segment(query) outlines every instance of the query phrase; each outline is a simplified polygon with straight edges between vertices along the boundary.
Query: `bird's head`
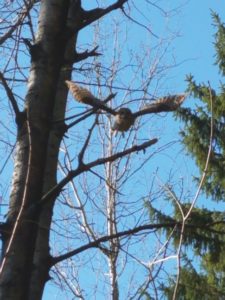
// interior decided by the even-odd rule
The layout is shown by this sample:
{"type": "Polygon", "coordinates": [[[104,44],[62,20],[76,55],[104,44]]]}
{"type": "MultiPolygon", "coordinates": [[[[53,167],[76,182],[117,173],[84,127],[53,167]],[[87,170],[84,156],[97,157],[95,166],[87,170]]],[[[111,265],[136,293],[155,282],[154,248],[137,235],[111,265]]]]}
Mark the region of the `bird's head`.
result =
{"type": "Polygon", "coordinates": [[[128,108],[121,108],[117,111],[117,115],[122,119],[130,119],[132,116],[132,111],[128,108]]]}

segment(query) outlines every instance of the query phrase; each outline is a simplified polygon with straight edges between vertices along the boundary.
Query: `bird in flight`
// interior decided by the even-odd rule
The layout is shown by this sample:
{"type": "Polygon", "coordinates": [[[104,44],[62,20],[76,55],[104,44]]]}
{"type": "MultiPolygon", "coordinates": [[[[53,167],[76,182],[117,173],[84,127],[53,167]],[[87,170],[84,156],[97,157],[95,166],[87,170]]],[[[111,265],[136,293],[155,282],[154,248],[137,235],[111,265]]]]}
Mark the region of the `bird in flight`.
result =
{"type": "Polygon", "coordinates": [[[136,118],[143,115],[152,113],[156,113],[174,111],[181,105],[187,96],[187,94],[167,95],[169,96],[162,97],[158,99],[152,103],[147,105],[142,109],[138,111],[133,113],[129,108],[125,107],[115,110],[106,105],[103,101],[94,96],[90,91],[85,88],[81,87],[72,81],[66,80],[65,82],[73,96],[78,102],[89,105],[96,109],[100,109],[106,111],[114,116],[114,123],[111,129],[115,131],[119,131],[121,132],[128,131],[134,123],[136,118]]]}

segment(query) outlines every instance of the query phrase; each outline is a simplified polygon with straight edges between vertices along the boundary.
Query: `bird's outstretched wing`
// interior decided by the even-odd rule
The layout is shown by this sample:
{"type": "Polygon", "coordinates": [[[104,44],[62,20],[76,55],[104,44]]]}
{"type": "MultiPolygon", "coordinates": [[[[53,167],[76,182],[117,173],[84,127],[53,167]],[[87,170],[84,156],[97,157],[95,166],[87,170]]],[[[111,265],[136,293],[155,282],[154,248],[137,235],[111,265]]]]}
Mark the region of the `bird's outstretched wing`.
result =
{"type": "MultiPolygon", "coordinates": [[[[136,118],[143,115],[147,114],[164,112],[175,111],[183,102],[187,96],[187,94],[171,95],[160,98],[151,104],[148,105],[139,111],[132,113],[129,108],[121,108],[117,111],[114,110],[107,106],[104,102],[97,98],[88,90],[79,86],[75,83],[71,81],[67,80],[65,82],[73,96],[78,102],[86,104],[91,106],[96,109],[101,109],[115,116],[114,123],[112,130],[121,131],[126,131],[133,125],[136,118]]],[[[114,96],[116,94],[111,94],[114,96]]]]}
{"type": "Polygon", "coordinates": [[[73,96],[78,102],[92,106],[94,108],[101,109],[113,115],[116,115],[116,112],[105,104],[104,102],[97,98],[88,90],[79,86],[75,83],[71,81],[67,80],[65,82],[66,84],[73,96]]]}
{"type": "Polygon", "coordinates": [[[160,98],[151,104],[145,106],[144,108],[137,112],[133,113],[134,118],[138,117],[145,114],[156,113],[164,112],[175,111],[183,102],[187,96],[187,94],[181,94],[179,95],[171,95],[160,98]]]}

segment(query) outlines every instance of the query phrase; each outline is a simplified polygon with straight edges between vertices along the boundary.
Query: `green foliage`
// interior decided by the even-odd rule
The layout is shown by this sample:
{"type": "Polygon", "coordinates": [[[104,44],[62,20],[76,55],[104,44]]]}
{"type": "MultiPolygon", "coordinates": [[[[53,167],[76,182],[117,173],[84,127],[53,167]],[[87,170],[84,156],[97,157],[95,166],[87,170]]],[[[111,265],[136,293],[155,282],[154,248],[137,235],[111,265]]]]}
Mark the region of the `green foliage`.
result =
{"type": "Polygon", "coordinates": [[[225,75],[225,27],[224,23],[221,22],[219,15],[214,12],[212,12],[212,17],[215,25],[217,29],[217,31],[215,35],[215,39],[216,57],[216,65],[217,63],[219,67],[222,74],[223,75],[225,75]]]}
{"type": "Polygon", "coordinates": [[[175,219],[163,213],[152,206],[150,202],[146,202],[145,205],[148,211],[150,220],[153,222],[162,223],[168,223],[175,222],[175,219]]]}
{"type": "MultiPolygon", "coordinates": [[[[219,212],[215,212],[205,209],[194,208],[186,225],[183,236],[183,246],[192,249],[196,257],[201,258],[201,267],[204,272],[197,272],[191,263],[192,262],[186,260],[185,266],[181,268],[177,299],[182,300],[189,300],[206,299],[213,300],[222,299],[225,294],[225,278],[224,274],[225,266],[224,252],[225,248],[225,239],[224,235],[225,231],[225,213],[219,212]]],[[[159,211],[148,204],[149,211],[151,218],[159,223],[162,222],[181,222],[182,219],[180,210],[176,204],[174,204],[174,211],[171,217],[159,211]]],[[[161,289],[163,292],[166,299],[172,299],[172,297],[175,285],[176,277],[170,277],[170,278],[167,284],[162,284],[161,289]]],[[[180,239],[181,227],[178,226],[173,233],[172,241],[175,248],[177,248],[180,239]]],[[[180,204],[184,215],[189,211],[190,204],[180,204]]],[[[168,237],[171,233],[171,228],[164,228],[163,231],[168,237]]]]}
{"type": "MultiPolygon", "coordinates": [[[[176,299],[181,300],[197,300],[201,299],[208,300],[220,300],[224,299],[225,291],[224,286],[217,286],[210,282],[209,277],[205,274],[196,272],[195,268],[189,263],[185,267],[181,269],[180,278],[180,283],[179,285],[176,299]]],[[[174,277],[169,280],[168,284],[161,285],[161,289],[166,297],[166,299],[172,299],[172,297],[175,285],[176,278],[174,277]]]]}
{"type": "MultiPolygon", "coordinates": [[[[225,247],[225,240],[224,236],[225,230],[225,213],[219,212],[213,212],[207,209],[193,208],[190,216],[186,225],[185,230],[183,234],[183,245],[187,247],[191,247],[195,254],[201,256],[207,255],[207,261],[214,264],[219,262],[220,259],[223,255],[225,247]]],[[[179,222],[181,225],[182,219],[180,210],[176,204],[174,204],[173,216],[169,216],[161,212],[155,208],[149,203],[145,205],[148,209],[149,215],[152,222],[163,223],[179,222]]],[[[177,226],[173,233],[173,244],[176,249],[178,245],[180,240],[181,226],[177,226]]],[[[190,204],[183,204],[179,203],[184,215],[189,211],[190,204]]],[[[171,228],[165,227],[161,229],[161,232],[165,233],[167,238],[171,235],[171,228]]]]}
{"type": "MultiPolygon", "coordinates": [[[[207,195],[216,200],[223,200],[225,197],[225,179],[224,175],[225,165],[225,92],[224,94],[225,87],[222,85],[219,93],[217,94],[206,85],[196,83],[191,75],[187,77],[188,85],[188,90],[194,97],[198,97],[201,101],[194,109],[188,108],[181,109],[177,112],[177,116],[185,123],[185,128],[181,133],[183,142],[189,154],[191,154],[200,170],[203,171],[204,169],[209,146],[210,137],[211,111],[211,99],[213,103],[213,148],[209,165],[207,172],[207,176],[205,184],[203,188],[207,195]]],[[[194,178],[198,181],[198,177],[194,178]]]]}
{"type": "MultiPolygon", "coordinates": [[[[213,106],[213,130],[214,134],[213,139],[213,149],[207,175],[207,179],[203,188],[207,195],[216,200],[225,200],[225,178],[224,174],[225,166],[225,85],[221,83],[219,91],[217,93],[209,87],[209,84],[197,84],[191,74],[186,78],[188,85],[187,91],[195,98],[198,98],[200,101],[195,108],[190,109],[181,109],[177,112],[177,116],[185,123],[185,128],[181,133],[183,140],[188,152],[195,160],[201,171],[204,170],[205,163],[209,145],[211,114],[211,101],[213,106]]],[[[225,27],[216,13],[211,13],[217,30],[215,37],[216,61],[220,71],[225,76],[225,27]]]]}
{"type": "Polygon", "coordinates": [[[155,299],[151,297],[149,293],[145,291],[141,291],[140,294],[141,299],[146,300],[153,300],[155,299]]]}
{"type": "MultiPolygon", "coordinates": [[[[213,115],[213,147],[206,179],[203,188],[208,197],[214,200],[225,201],[225,84],[221,83],[219,91],[215,92],[208,83],[197,84],[191,74],[187,78],[188,87],[187,90],[193,97],[199,99],[194,108],[186,108],[180,109],[177,113],[177,117],[185,124],[184,129],[181,133],[183,143],[186,147],[187,151],[194,159],[201,172],[204,170],[209,145],[211,120],[213,115]],[[211,109],[211,103],[213,107],[213,114],[211,109]]],[[[204,209],[194,208],[186,225],[183,237],[183,245],[192,248],[194,253],[200,260],[200,265],[193,265],[189,262],[182,267],[180,271],[180,279],[178,289],[177,299],[192,300],[202,299],[207,300],[225,300],[225,213],[221,212],[211,211],[204,209]],[[201,268],[201,272],[194,267],[201,268]]],[[[215,39],[216,61],[220,73],[225,76],[225,27],[217,13],[212,12],[212,17],[216,28],[215,39]]],[[[172,277],[167,283],[161,286],[163,292],[167,299],[171,300],[176,282],[176,277],[172,277]]],[[[174,213],[172,217],[175,220],[180,220],[181,216],[180,209],[174,205],[174,213]]],[[[173,235],[173,246],[177,247],[179,240],[179,234],[173,235]]],[[[180,204],[184,213],[190,208],[190,204],[180,204]]],[[[197,177],[194,180],[199,181],[197,177]]]]}
{"type": "MultiPolygon", "coordinates": [[[[225,247],[225,241],[223,232],[225,231],[225,214],[220,212],[212,212],[206,209],[194,208],[188,220],[183,236],[183,245],[187,247],[191,245],[196,255],[202,256],[206,253],[209,253],[209,259],[211,263],[216,263],[218,259],[223,251],[225,247]]],[[[184,212],[189,210],[190,206],[189,204],[181,205],[184,212]]],[[[175,239],[173,244],[177,247],[179,239],[175,239]]],[[[181,214],[177,207],[174,215],[181,214]]]]}

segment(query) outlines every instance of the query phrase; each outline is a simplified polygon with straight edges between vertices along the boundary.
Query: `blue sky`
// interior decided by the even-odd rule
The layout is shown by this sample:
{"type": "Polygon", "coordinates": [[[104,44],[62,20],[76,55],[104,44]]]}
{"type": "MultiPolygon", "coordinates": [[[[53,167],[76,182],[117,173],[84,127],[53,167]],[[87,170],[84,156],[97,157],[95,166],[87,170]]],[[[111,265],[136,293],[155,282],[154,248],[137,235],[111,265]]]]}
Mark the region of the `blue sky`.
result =
{"type": "Polygon", "coordinates": [[[178,20],[178,26],[180,27],[181,37],[174,41],[174,48],[177,60],[181,62],[185,60],[177,69],[176,75],[174,79],[177,84],[182,84],[182,78],[184,78],[186,74],[192,73],[196,79],[197,82],[205,82],[210,81],[212,85],[216,84],[217,86],[219,79],[217,66],[214,66],[215,58],[215,54],[213,42],[214,42],[213,34],[215,33],[215,28],[212,24],[211,12],[210,9],[218,13],[225,23],[225,15],[224,4],[219,0],[197,0],[199,1],[191,0],[186,2],[181,10],[180,15],[177,16],[178,20]]]}

